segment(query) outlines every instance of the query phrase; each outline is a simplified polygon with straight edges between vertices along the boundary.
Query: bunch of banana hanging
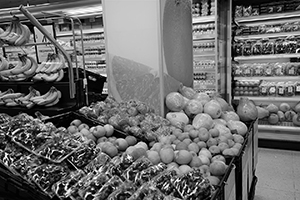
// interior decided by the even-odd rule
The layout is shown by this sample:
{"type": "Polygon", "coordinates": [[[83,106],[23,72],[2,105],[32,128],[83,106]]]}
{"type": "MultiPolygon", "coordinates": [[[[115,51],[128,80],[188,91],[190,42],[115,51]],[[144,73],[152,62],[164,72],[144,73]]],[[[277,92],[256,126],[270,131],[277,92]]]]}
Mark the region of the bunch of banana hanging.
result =
{"type": "Polygon", "coordinates": [[[16,92],[16,93],[11,89],[9,89],[1,93],[0,91],[0,105],[11,106],[9,107],[16,106],[20,106],[25,107],[29,109],[36,105],[48,107],[56,105],[59,101],[61,97],[61,92],[54,87],[51,87],[48,92],[42,95],[39,91],[31,87],[29,87],[29,92],[27,95],[23,93],[16,92]]]}
{"type": "Polygon", "coordinates": [[[64,72],[63,68],[65,68],[65,61],[64,57],[60,54],[56,54],[54,53],[52,54],[48,54],[47,60],[40,65],[39,66],[36,70],[36,73],[34,77],[33,78],[34,81],[56,82],[60,81],[62,80],[64,76],[64,72]]]}
{"type": "Polygon", "coordinates": [[[4,32],[0,33],[0,40],[4,43],[10,45],[18,46],[22,46],[29,42],[30,38],[31,32],[27,25],[25,25],[20,22],[18,17],[14,16],[11,22],[5,30],[4,32]]]}
{"type": "Polygon", "coordinates": [[[25,54],[20,54],[18,63],[14,65],[10,63],[2,56],[0,56],[0,79],[4,81],[23,81],[35,75],[35,72],[38,67],[36,60],[32,57],[25,54]]]}

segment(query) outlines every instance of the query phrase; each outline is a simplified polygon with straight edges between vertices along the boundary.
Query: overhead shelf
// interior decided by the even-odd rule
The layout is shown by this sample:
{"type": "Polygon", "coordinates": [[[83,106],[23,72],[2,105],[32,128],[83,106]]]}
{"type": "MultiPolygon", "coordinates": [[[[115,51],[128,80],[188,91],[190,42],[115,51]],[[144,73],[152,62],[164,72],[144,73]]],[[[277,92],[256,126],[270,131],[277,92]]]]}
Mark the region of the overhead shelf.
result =
{"type": "Polygon", "coordinates": [[[296,53],[294,54],[272,54],[262,55],[246,56],[241,56],[235,57],[236,62],[237,61],[252,60],[254,60],[268,59],[272,59],[289,58],[295,58],[300,57],[300,53],[296,53]]]}
{"type": "MultiPolygon", "coordinates": [[[[98,33],[102,33],[104,32],[104,28],[95,28],[91,29],[86,29],[82,30],[83,32],[83,34],[89,34],[98,33]]],[[[65,31],[63,32],[59,32],[56,34],[56,38],[57,37],[72,36],[73,35],[72,31],[65,31]]],[[[80,35],[80,33],[77,29],[75,32],[75,35],[80,35]]]]}
{"type": "Polygon", "coordinates": [[[246,80],[244,81],[251,80],[266,80],[281,81],[285,81],[300,80],[300,76],[267,76],[269,77],[263,76],[258,76],[254,77],[234,77],[234,80],[246,80]]]}
{"type": "Polygon", "coordinates": [[[300,13],[298,10],[297,12],[279,13],[274,14],[270,14],[254,16],[246,17],[236,18],[236,21],[239,23],[251,23],[256,22],[276,20],[280,20],[292,18],[299,18],[300,13]]]}
{"type": "Polygon", "coordinates": [[[213,15],[209,15],[211,16],[205,16],[195,17],[194,16],[192,20],[193,24],[204,23],[215,22],[215,16],[213,15]]]}
{"type": "Polygon", "coordinates": [[[272,97],[268,96],[264,97],[260,96],[261,97],[255,96],[235,96],[234,99],[237,100],[238,100],[243,97],[246,97],[254,101],[262,101],[269,102],[274,101],[291,102],[299,101],[300,100],[300,96],[284,97],[272,97]]]}
{"type": "Polygon", "coordinates": [[[296,36],[300,35],[300,31],[297,31],[293,32],[283,32],[273,33],[261,34],[249,35],[235,36],[235,39],[239,40],[250,39],[254,39],[271,38],[283,37],[292,36],[296,36]]]}

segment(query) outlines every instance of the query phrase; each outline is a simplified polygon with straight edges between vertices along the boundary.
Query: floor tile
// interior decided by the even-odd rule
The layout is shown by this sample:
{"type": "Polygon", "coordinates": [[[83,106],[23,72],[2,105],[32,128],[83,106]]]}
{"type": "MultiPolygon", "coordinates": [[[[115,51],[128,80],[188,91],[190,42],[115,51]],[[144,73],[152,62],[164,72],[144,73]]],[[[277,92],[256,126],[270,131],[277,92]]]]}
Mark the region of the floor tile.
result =
{"type": "Polygon", "coordinates": [[[279,190],[287,192],[295,192],[295,187],[294,180],[291,178],[284,178],[278,179],[278,177],[274,177],[264,178],[258,176],[258,180],[257,187],[269,188],[270,189],[279,190]]]}
{"type": "Polygon", "coordinates": [[[267,188],[265,188],[261,187],[261,188],[256,190],[256,194],[255,195],[254,200],[295,200],[295,194],[294,192],[290,192],[278,190],[267,188]]]}

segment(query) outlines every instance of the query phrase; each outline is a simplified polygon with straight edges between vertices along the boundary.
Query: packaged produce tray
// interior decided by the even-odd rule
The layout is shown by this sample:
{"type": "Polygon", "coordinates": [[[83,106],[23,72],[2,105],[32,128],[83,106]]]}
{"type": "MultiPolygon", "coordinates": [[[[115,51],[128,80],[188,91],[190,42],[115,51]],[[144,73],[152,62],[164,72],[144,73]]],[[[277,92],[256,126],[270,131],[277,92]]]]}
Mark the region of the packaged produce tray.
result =
{"type": "MultiPolygon", "coordinates": [[[[45,123],[50,122],[51,122],[57,127],[63,127],[67,128],[74,119],[79,119],[81,122],[86,124],[90,126],[104,125],[105,124],[101,123],[94,119],[90,118],[87,117],[82,114],[81,114],[77,112],[72,111],[65,113],[50,117],[45,120],[45,123]]],[[[113,135],[113,136],[125,138],[128,134],[119,130],[115,129],[113,135]]]]}

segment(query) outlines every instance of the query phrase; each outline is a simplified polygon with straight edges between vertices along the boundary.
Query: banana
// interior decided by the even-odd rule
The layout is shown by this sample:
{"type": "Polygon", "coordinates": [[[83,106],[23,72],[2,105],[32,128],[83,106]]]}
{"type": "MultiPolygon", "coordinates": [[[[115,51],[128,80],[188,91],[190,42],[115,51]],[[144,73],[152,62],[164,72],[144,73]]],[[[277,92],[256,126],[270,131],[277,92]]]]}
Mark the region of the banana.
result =
{"type": "Polygon", "coordinates": [[[54,61],[55,63],[54,59],[55,61],[54,55],[56,54],[49,54],[48,57],[47,61],[45,62],[47,63],[42,64],[42,66],[40,70],[35,73],[43,72],[41,73],[43,73],[50,67],[54,64],[55,64],[54,61]]]}
{"type": "Polygon", "coordinates": [[[9,64],[6,58],[2,56],[0,56],[0,60],[1,62],[0,67],[0,71],[8,69],[9,64]]]}
{"type": "Polygon", "coordinates": [[[31,65],[30,69],[27,70],[22,73],[29,77],[33,76],[35,73],[38,67],[38,65],[36,61],[33,57],[29,56],[26,58],[30,59],[31,63],[31,65]]]}
{"type": "Polygon", "coordinates": [[[13,27],[13,23],[10,23],[10,24],[3,33],[0,34],[0,39],[3,40],[1,39],[5,37],[12,31],[13,27]]]}
{"type": "Polygon", "coordinates": [[[59,59],[55,53],[53,56],[53,59],[51,61],[51,65],[47,68],[43,68],[43,70],[41,72],[48,74],[49,74],[56,71],[60,63],[59,64],[59,59]]]}
{"type": "MultiPolygon", "coordinates": [[[[16,68],[17,69],[22,67],[23,63],[20,61],[19,60],[18,64],[13,67],[14,68],[3,70],[4,71],[0,71],[0,75],[2,76],[6,76],[7,77],[13,73],[11,71],[16,68]]],[[[10,65],[12,65],[11,63],[10,65]]]]}
{"type": "Polygon", "coordinates": [[[0,79],[4,81],[9,81],[9,78],[6,76],[4,76],[0,75],[0,79]]]}
{"type": "Polygon", "coordinates": [[[0,98],[5,95],[9,94],[14,93],[13,88],[12,90],[11,88],[1,93],[0,94],[0,98]]]}
{"type": "Polygon", "coordinates": [[[38,111],[37,111],[34,113],[37,118],[43,121],[44,120],[48,119],[49,117],[50,116],[46,116],[41,113],[38,111]]]}
{"type": "Polygon", "coordinates": [[[57,82],[61,81],[64,77],[64,70],[62,69],[60,69],[59,73],[58,71],[59,75],[58,78],[54,81],[57,82]]]}
{"type": "Polygon", "coordinates": [[[49,75],[47,74],[43,74],[41,75],[41,79],[47,82],[52,82],[56,80],[59,76],[59,73],[57,72],[49,75]]]}
{"type": "Polygon", "coordinates": [[[58,91],[55,87],[55,89],[53,89],[50,95],[46,98],[41,101],[37,102],[37,106],[38,105],[42,106],[53,103],[56,99],[60,99],[58,98],[59,96],[58,91]]]}
{"type": "Polygon", "coordinates": [[[50,107],[56,105],[58,102],[59,104],[60,98],[56,98],[58,99],[54,99],[56,100],[51,103],[44,105],[46,107],[50,107]]]}
{"type": "Polygon", "coordinates": [[[25,95],[22,93],[10,93],[5,95],[4,95],[0,97],[1,102],[2,101],[6,101],[6,100],[19,98],[20,97],[25,95]]]}
{"type": "Polygon", "coordinates": [[[35,76],[33,76],[33,79],[32,77],[33,81],[42,81],[42,75],[44,74],[41,73],[37,73],[39,74],[35,74],[35,76]]]}
{"type": "Polygon", "coordinates": [[[36,103],[45,99],[49,97],[47,96],[50,96],[53,90],[57,88],[51,87],[48,92],[43,95],[38,96],[30,98],[30,101],[34,103],[36,103]]]}
{"type": "Polygon", "coordinates": [[[19,81],[23,81],[27,79],[27,78],[28,77],[23,74],[19,74],[17,75],[12,75],[8,77],[9,79],[9,81],[14,81],[18,82],[19,81]]]}
{"type": "Polygon", "coordinates": [[[20,60],[22,63],[21,67],[16,67],[11,70],[11,73],[14,74],[20,74],[24,72],[29,70],[30,69],[32,64],[31,59],[29,59],[25,54],[24,56],[20,56],[20,60]]]}
{"type": "Polygon", "coordinates": [[[20,105],[15,101],[11,101],[6,103],[5,102],[5,106],[11,107],[18,106],[20,105]]]}
{"type": "Polygon", "coordinates": [[[15,42],[14,44],[17,46],[21,46],[25,44],[29,41],[31,32],[30,31],[28,27],[29,26],[24,25],[20,23],[21,35],[15,42]]]}

